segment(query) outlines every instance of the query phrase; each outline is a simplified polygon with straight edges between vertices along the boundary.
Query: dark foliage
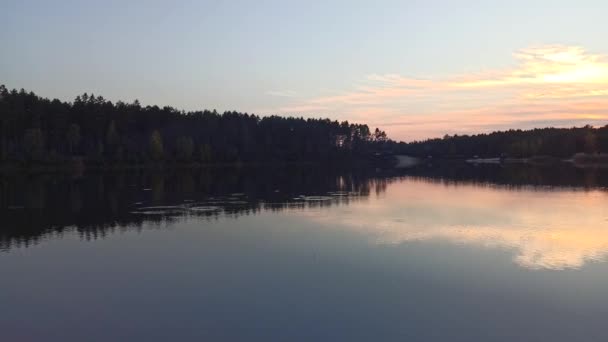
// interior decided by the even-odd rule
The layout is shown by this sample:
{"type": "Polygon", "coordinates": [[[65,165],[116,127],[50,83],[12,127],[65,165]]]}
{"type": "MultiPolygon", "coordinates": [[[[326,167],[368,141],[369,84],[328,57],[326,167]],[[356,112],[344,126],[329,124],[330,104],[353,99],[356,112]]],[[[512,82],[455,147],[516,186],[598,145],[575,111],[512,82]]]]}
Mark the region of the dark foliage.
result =
{"type": "Polygon", "coordinates": [[[568,158],[577,153],[608,153],[608,125],[600,128],[595,128],[588,126],[577,128],[547,128],[528,130],[511,130],[487,134],[452,136],[447,135],[441,139],[432,139],[404,144],[399,144],[399,152],[418,157],[460,158],[483,157],[487,158],[496,157],[524,158],[536,156],[550,156],[558,158],[568,158]]]}
{"type": "Polygon", "coordinates": [[[0,161],[50,163],[76,159],[80,159],[88,163],[132,163],[177,161],[181,162],[222,163],[262,161],[335,161],[370,155],[389,143],[385,133],[377,129],[372,133],[367,125],[321,119],[309,119],[277,116],[261,117],[247,113],[204,111],[184,112],[171,107],[141,106],[137,99],[134,103],[110,102],[99,96],[83,94],[70,103],[42,98],[31,92],[12,90],[0,85],[0,161]]]}

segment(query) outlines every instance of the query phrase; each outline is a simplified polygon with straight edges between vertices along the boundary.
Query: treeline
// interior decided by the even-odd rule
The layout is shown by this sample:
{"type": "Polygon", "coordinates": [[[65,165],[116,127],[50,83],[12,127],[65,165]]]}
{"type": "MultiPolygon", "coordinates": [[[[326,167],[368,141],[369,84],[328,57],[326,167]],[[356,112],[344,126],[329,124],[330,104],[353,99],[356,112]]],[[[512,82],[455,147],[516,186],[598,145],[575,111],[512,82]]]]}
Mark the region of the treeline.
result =
{"type": "Polygon", "coordinates": [[[113,103],[100,96],[85,94],[79,96],[72,102],[46,99],[24,90],[8,90],[3,84],[0,88],[0,162],[51,163],[72,160],[82,160],[88,163],[114,163],[179,162],[220,163],[266,161],[334,161],[368,156],[389,143],[386,134],[378,129],[372,132],[367,125],[321,119],[310,119],[274,116],[264,117],[231,111],[220,114],[210,110],[185,112],[171,107],[142,106],[137,100],[131,103],[119,102],[113,103]]]}
{"type": "Polygon", "coordinates": [[[525,158],[537,156],[550,156],[558,158],[569,158],[578,153],[608,153],[608,125],[600,128],[595,128],[588,126],[577,128],[547,128],[528,130],[512,130],[474,135],[447,135],[442,138],[399,144],[398,150],[401,153],[419,157],[460,158],[467,158],[478,157],[483,158],[498,157],[525,158]]]}

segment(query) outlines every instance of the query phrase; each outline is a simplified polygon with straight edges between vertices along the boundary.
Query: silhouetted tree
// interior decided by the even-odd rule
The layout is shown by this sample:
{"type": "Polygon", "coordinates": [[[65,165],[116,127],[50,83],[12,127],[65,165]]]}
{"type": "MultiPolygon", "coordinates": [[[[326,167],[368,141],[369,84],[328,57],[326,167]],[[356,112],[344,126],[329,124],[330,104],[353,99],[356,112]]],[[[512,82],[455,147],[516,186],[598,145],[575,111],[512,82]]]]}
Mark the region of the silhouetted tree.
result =
{"type": "Polygon", "coordinates": [[[184,112],[171,107],[143,106],[136,100],[131,103],[123,102],[112,103],[101,96],[85,93],[76,97],[72,103],[45,99],[24,90],[8,90],[3,85],[0,89],[0,148],[2,160],[24,161],[34,159],[45,161],[58,161],[67,159],[73,155],[81,155],[85,163],[125,162],[138,163],[149,161],[168,161],[177,160],[205,162],[298,161],[336,161],[359,158],[365,158],[375,151],[389,149],[396,146],[387,138],[385,133],[377,129],[371,134],[367,125],[321,119],[310,119],[274,116],[260,117],[252,114],[229,111],[220,114],[214,110],[184,112]]]}
{"type": "Polygon", "coordinates": [[[155,130],[151,133],[149,143],[149,149],[150,155],[152,160],[158,161],[162,159],[163,157],[164,149],[161,135],[160,135],[159,131],[155,130]]]}
{"type": "Polygon", "coordinates": [[[541,128],[529,130],[511,130],[486,134],[445,136],[441,139],[431,139],[399,144],[394,149],[400,153],[421,157],[459,158],[482,157],[503,157],[526,158],[536,156],[550,156],[560,158],[568,158],[577,153],[588,153],[601,152],[608,153],[608,126],[597,128],[588,126],[577,128],[541,128]]]}
{"type": "Polygon", "coordinates": [[[590,153],[595,153],[597,150],[597,141],[595,133],[593,131],[589,130],[586,134],[584,138],[584,144],[585,152],[590,153]]]}
{"type": "Polygon", "coordinates": [[[27,157],[32,160],[41,160],[43,156],[44,152],[44,139],[43,134],[41,130],[37,128],[27,129],[24,134],[23,143],[24,151],[27,157]]]}
{"type": "Polygon", "coordinates": [[[74,153],[74,151],[78,146],[80,143],[81,138],[80,131],[80,126],[76,124],[71,124],[69,127],[67,134],[67,140],[69,148],[69,151],[70,155],[74,153]]]}
{"type": "Polygon", "coordinates": [[[183,137],[183,136],[179,138],[178,138],[176,143],[177,147],[177,157],[179,160],[186,161],[190,161],[193,153],[194,145],[192,138],[188,137],[183,137]]]}
{"type": "Polygon", "coordinates": [[[211,149],[209,145],[208,144],[204,144],[200,146],[200,151],[199,149],[200,155],[200,160],[203,162],[208,162],[212,161],[211,154],[211,149]]]}

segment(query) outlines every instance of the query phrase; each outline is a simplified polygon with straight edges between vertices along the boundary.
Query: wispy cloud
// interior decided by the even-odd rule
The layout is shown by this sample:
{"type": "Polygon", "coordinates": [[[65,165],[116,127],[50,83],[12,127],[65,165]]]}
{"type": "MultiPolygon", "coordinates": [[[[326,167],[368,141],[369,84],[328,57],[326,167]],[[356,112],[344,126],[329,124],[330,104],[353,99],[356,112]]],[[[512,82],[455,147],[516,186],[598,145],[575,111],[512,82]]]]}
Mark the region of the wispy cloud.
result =
{"type": "Polygon", "coordinates": [[[567,126],[584,122],[596,124],[608,119],[608,55],[592,54],[581,47],[553,45],[527,48],[513,53],[514,67],[434,78],[412,78],[397,74],[370,74],[348,89],[305,99],[299,98],[282,107],[274,109],[275,112],[294,114],[332,115],[342,119],[361,121],[384,128],[395,138],[408,140],[430,136],[440,136],[446,133],[468,133],[513,127],[529,127],[530,123],[541,122],[556,126],[567,126]]]}

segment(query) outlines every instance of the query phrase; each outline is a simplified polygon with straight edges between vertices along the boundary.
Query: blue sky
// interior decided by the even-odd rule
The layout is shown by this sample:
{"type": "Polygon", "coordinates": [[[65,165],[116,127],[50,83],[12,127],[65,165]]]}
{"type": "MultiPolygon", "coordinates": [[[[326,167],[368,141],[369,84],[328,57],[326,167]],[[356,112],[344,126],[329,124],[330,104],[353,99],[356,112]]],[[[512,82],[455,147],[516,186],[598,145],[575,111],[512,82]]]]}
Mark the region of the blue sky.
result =
{"type": "Polygon", "coordinates": [[[608,78],[588,78],[605,70],[604,55],[608,55],[607,1],[191,1],[0,1],[0,47],[0,82],[11,88],[26,88],[45,96],[71,100],[78,94],[85,92],[100,94],[111,100],[139,100],[145,104],[171,105],[182,109],[201,109],[236,110],[255,113],[323,117],[364,122],[384,128],[393,138],[409,140],[430,136],[542,125],[602,124],[608,117],[599,106],[607,101],[608,78]],[[539,80],[559,80],[546,83],[525,81],[520,75],[532,73],[539,80]],[[462,91],[460,86],[473,80],[477,86],[462,91]],[[551,98],[535,96],[551,89],[551,98]],[[564,53],[577,60],[559,58],[564,53]],[[519,75],[519,81],[511,82],[513,75],[519,75]],[[563,93],[576,87],[576,92],[563,93]]]}

